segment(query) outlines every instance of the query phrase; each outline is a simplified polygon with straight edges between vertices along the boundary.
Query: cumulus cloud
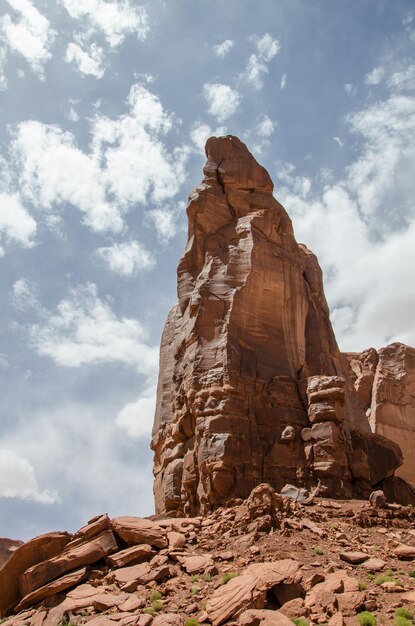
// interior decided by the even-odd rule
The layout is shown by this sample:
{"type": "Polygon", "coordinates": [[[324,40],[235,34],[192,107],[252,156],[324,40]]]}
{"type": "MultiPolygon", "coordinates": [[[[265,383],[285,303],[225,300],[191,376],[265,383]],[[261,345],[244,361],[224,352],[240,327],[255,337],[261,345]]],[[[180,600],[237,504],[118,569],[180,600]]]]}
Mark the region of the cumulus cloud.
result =
{"type": "Polygon", "coordinates": [[[261,89],[263,85],[263,76],[269,72],[268,64],[278,53],[281,48],[279,40],[274,38],[267,32],[262,38],[254,37],[251,39],[255,42],[256,52],[249,57],[248,63],[245,71],[243,75],[244,80],[252,85],[256,89],[261,89]]]}
{"type": "Polygon", "coordinates": [[[0,498],[13,498],[38,502],[44,504],[52,504],[60,501],[57,494],[49,490],[40,491],[34,468],[27,459],[20,456],[8,449],[0,448],[0,498]]]}
{"type": "Polygon", "coordinates": [[[58,209],[67,203],[82,211],[84,222],[95,232],[111,231],[118,232],[123,228],[123,214],[137,204],[146,204],[148,200],[158,203],[175,196],[185,179],[187,161],[191,152],[188,147],[182,146],[169,151],[164,144],[164,137],[176,124],[174,116],[164,110],[158,98],[141,85],[135,84],[131,89],[128,99],[129,112],[114,119],[97,114],[91,125],[91,152],[82,151],[77,145],[74,135],[55,125],[47,125],[33,120],[20,123],[15,130],[12,145],[12,154],[18,167],[17,176],[22,195],[38,209],[50,211],[58,209]]]}
{"type": "Polygon", "coordinates": [[[276,123],[271,120],[268,115],[263,115],[261,119],[256,126],[256,131],[259,136],[267,138],[268,137],[275,132],[276,127],[276,123]]]}
{"type": "Polygon", "coordinates": [[[191,139],[194,144],[199,150],[204,152],[205,145],[208,138],[212,136],[222,136],[226,134],[226,127],[222,126],[215,129],[213,129],[207,124],[198,122],[193,125],[190,135],[191,139]]]}
{"type": "Polygon", "coordinates": [[[104,66],[103,49],[95,44],[82,47],[79,42],[70,42],[67,48],[65,59],[67,63],[73,63],[78,69],[81,74],[94,76],[99,79],[104,75],[105,70],[104,66]]]}
{"type": "Polygon", "coordinates": [[[186,204],[182,201],[181,201],[172,206],[166,206],[148,211],[146,215],[149,221],[152,222],[156,230],[158,240],[163,243],[168,243],[181,229],[185,230],[185,225],[183,219],[185,212],[186,204]]]}
{"type": "Polygon", "coordinates": [[[281,78],[280,85],[281,90],[283,90],[285,88],[287,79],[287,75],[288,74],[284,73],[281,78]]]}
{"type": "Polygon", "coordinates": [[[33,281],[23,278],[21,278],[14,283],[12,287],[12,304],[18,311],[23,312],[33,309],[37,310],[40,309],[40,305],[38,297],[38,285],[33,281]]]}
{"type": "Polygon", "coordinates": [[[137,241],[131,241],[100,248],[96,252],[97,256],[104,261],[111,271],[124,276],[129,276],[139,270],[152,268],[155,264],[155,260],[151,253],[141,244],[137,241]]]}
{"type": "Polygon", "coordinates": [[[56,33],[51,27],[48,19],[28,0],[6,0],[13,13],[6,12],[0,19],[0,32],[5,43],[10,51],[19,53],[24,57],[33,71],[42,79],[44,75],[44,67],[46,63],[51,57],[51,49],[56,33]]]}
{"type": "Polygon", "coordinates": [[[405,91],[410,91],[415,90],[415,64],[413,64],[401,71],[396,72],[391,75],[387,82],[387,83],[390,88],[400,92],[405,91]]]}
{"type": "Polygon", "coordinates": [[[155,411],[156,401],[156,386],[152,385],[147,387],[136,401],[126,404],[118,413],[116,419],[116,424],[128,434],[132,439],[147,438],[151,435],[155,411]]]}
{"type": "Polygon", "coordinates": [[[214,55],[219,58],[223,58],[228,55],[230,51],[234,45],[234,41],[230,39],[227,39],[220,44],[214,45],[212,48],[214,55]]]}
{"type": "MultiPolygon", "coordinates": [[[[36,222],[24,207],[17,195],[12,195],[5,193],[0,193],[0,241],[2,245],[13,243],[17,243],[27,248],[34,246],[34,239],[37,228],[36,222]]],[[[0,246],[0,256],[4,255],[4,248],[0,246]]]]}
{"type": "Polygon", "coordinates": [[[238,91],[225,84],[217,83],[205,83],[203,87],[203,95],[208,104],[208,110],[212,115],[216,117],[219,122],[222,122],[235,113],[238,109],[241,101],[241,97],[238,91]]]}
{"type": "Polygon", "coordinates": [[[375,67],[371,72],[366,75],[365,79],[365,83],[369,85],[378,85],[382,80],[385,74],[385,69],[382,67],[375,67]]]}
{"type": "Polygon", "coordinates": [[[327,296],[333,310],[332,315],[341,349],[359,350],[371,345],[380,346],[395,340],[415,344],[415,334],[412,312],[415,306],[415,297],[408,285],[412,284],[412,270],[415,265],[415,222],[413,165],[415,158],[415,94],[399,94],[399,87],[395,85],[387,97],[348,116],[349,130],[360,142],[360,152],[354,161],[350,163],[338,181],[327,181],[322,190],[314,189],[309,178],[297,175],[288,167],[281,173],[286,185],[281,191],[281,196],[296,225],[297,236],[317,253],[324,270],[327,296]]]}
{"type": "Polygon", "coordinates": [[[147,345],[148,335],[143,325],[137,319],[120,318],[114,313],[108,304],[99,298],[96,285],[90,283],[70,289],[67,297],[58,304],[56,314],[44,312],[44,322],[30,326],[31,343],[40,355],[50,357],[59,365],[67,367],[79,367],[85,364],[99,364],[118,363],[134,368],[138,373],[153,374],[158,364],[158,348],[147,345]]]}
{"type": "Polygon", "coordinates": [[[84,28],[87,35],[103,34],[110,46],[113,47],[119,46],[128,34],[135,34],[139,40],[144,41],[149,31],[149,23],[147,11],[143,6],[138,6],[128,0],[117,0],[113,1],[97,0],[61,0],[62,4],[72,18],[80,21],[84,28]]]}

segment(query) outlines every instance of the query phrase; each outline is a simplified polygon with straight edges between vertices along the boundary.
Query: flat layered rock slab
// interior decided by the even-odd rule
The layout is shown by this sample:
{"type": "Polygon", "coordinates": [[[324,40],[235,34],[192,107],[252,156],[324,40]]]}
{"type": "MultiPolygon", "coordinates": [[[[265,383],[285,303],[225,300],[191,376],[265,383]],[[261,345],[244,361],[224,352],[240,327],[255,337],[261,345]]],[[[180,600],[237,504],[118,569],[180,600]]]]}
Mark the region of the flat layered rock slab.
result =
{"type": "Polygon", "coordinates": [[[144,561],[155,555],[155,550],[148,544],[140,544],[115,553],[107,557],[107,562],[113,567],[123,567],[134,562],[144,561]]]}
{"type": "Polygon", "coordinates": [[[340,559],[344,561],[353,565],[357,565],[362,563],[370,558],[369,554],[359,551],[351,551],[349,552],[341,552],[339,555],[340,559]]]}
{"type": "Polygon", "coordinates": [[[86,566],[69,574],[51,582],[37,589],[23,598],[15,608],[16,612],[26,607],[28,607],[50,596],[65,590],[79,584],[85,580],[89,574],[89,570],[86,566]]]}
{"type": "Polygon", "coordinates": [[[370,558],[362,564],[362,567],[369,572],[373,573],[381,571],[385,568],[387,562],[382,559],[378,558],[370,558]]]}
{"type": "Polygon", "coordinates": [[[415,559],[415,546],[408,545],[404,544],[401,545],[394,549],[394,553],[399,559],[406,560],[411,560],[415,559]]]}
{"type": "Polygon", "coordinates": [[[299,563],[291,559],[250,565],[244,572],[216,590],[206,605],[206,611],[213,626],[218,626],[232,617],[236,617],[246,610],[252,608],[263,608],[263,604],[267,590],[281,583],[293,582],[294,578],[300,567],[299,563]]]}
{"type": "Polygon", "coordinates": [[[177,559],[182,566],[188,574],[192,575],[202,573],[209,567],[213,566],[214,562],[210,553],[205,555],[197,555],[184,557],[178,556],[177,559]]]}
{"type": "Polygon", "coordinates": [[[26,593],[20,591],[19,578],[22,573],[33,565],[54,557],[62,552],[73,536],[66,532],[52,532],[37,537],[25,543],[15,550],[8,560],[0,570],[0,617],[2,617],[12,610],[26,593]]]}
{"type": "Polygon", "coordinates": [[[36,589],[57,578],[69,571],[98,561],[119,549],[112,530],[106,530],[96,537],[71,549],[70,546],[60,555],[31,567],[20,576],[20,589],[23,596],[27,595],[36,589]]]}
{"type": "Polygon", "coordinates": [[[166,531],[156,523],[150,520],[131,516],[122,516],[112,519],[112,525],[113,529],[123,540],[129,544],[148,544],[160,548],[164,548],[168,546],[166,531]]]}
{"type": "Polygon", "coordinates": [[[160,580],[168,576],[170,572],[169,565],[162,565],[159,567],[153,567],[147,563],[143,563],[137,565],[121,568],[111,573],[109,580],[116,583],[125,591],[135,591],[139,585],[145,585],[154,580],[160,580]]]}

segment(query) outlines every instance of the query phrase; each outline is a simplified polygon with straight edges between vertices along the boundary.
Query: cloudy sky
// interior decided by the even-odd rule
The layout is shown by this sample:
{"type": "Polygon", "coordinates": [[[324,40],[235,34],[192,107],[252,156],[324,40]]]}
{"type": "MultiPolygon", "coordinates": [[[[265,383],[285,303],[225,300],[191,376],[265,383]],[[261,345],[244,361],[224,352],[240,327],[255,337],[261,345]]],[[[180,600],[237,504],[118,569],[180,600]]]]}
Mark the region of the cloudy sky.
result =
{"type": "Polygon", "coordinates": [[[0,287],[2,295],[0,349],[0,535],[23,539],[54,529],[74,530],[97,513],[150,515],[152,511],[151,454],[149,448],[160,335],[168,311],[176,299],[176,266],[186,241],[185,199],[202,174],[204,141],[211,134],[238,134],[267,168],[275,182],[275,194],[293,218],[297,238],[317,253],[324,270],[326,291],[339,344],[343,350],[357,350],[398,340],[415,345],[415,59],[415,12],[413,0],[315,0],[198,0],[152,0],[146,4],[131,0],[1,0],[0,9],[0,287]]]}

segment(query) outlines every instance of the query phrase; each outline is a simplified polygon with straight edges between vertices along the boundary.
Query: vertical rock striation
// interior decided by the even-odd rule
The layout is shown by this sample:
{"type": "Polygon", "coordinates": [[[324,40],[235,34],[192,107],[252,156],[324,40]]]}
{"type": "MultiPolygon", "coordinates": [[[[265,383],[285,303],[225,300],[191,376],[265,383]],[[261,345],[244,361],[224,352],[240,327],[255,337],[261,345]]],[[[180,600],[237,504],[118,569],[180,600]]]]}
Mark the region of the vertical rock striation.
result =
{"type": "Polygon", "coordinates": [[[206,145],[207,160],[203,181],[190,196],[188,208],[189,233],[187,246],[178,266],[178,302],[169,315],[162,338],[157,403],[152,442],[154,452],[155,496],[157,512],[205,513],[234,497],[246,497],[257,484],[267,482],[279,491],[287,482],[310,487],[318,482],[328,495],[346,496],[371,482],[370,455],[385,447],[392,452],[381,472],[389,476],[401,462],[399,448],[381,437],[372,435],[352,383],[346,358],[339,352],[329,318],[329,310],[323,291],[322,274],[315,255],[295,240],[291,220],[282,206],[273,196],[273,184],[268,174],[236,137],[210,138],[206,145]]]}

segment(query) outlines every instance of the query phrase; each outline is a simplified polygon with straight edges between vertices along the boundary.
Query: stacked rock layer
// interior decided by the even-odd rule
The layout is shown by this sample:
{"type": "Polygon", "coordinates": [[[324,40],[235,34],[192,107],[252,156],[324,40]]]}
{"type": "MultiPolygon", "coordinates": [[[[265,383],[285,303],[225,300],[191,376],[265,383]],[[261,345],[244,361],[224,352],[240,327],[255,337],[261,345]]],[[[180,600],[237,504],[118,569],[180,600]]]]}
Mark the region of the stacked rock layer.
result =
{"type": "Polygon", "coordinates": [[[354,491],[363,491],[392,473],[403,462],[399,447],[382,436],[373,434],[356,393],[347,359],[339,352],[329,318],[329,309],[323,292],[322,274],[315,255],[295,240],[291,219],[273,195],[273,184],[268,174],[235,136],[208,139],[203,181],[190,196],[188,208],[189,232],[187,247],[178,267],[178,302],[169,315],[162,338],[156,414],[153,433],[156,512],[206,513],[234,497],[246,497],[258,483],[267,482],[279,491],[286,483],[309,487],[319,485],[321,492],[334,496],[351,496],[354,491]]]}

